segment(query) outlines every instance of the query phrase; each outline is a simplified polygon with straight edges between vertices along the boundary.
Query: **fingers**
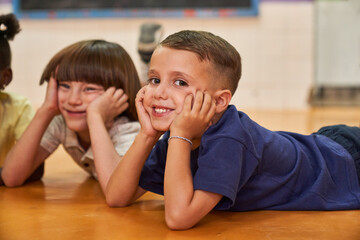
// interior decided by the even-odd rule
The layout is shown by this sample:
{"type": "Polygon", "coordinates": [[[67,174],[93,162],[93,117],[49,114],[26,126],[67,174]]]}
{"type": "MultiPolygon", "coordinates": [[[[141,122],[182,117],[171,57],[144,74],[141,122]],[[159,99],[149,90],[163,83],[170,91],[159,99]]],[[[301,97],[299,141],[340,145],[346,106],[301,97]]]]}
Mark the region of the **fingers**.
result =
{"type": "Polygon", "coordinates": [[[111,87],[106,90],[105,95],[110,98],[115,102],[118,104],[116,105],[122,105],[127,103],[128,97],[124,92],[122,89],[115,89],[115,87],[111,87]]]}
{"type": "Polygon", "coordinates": [[[118,114],[119,112],[119,114],[124,112],[129,106],[129,103],[127,102],[124,103],[119,106],[118,114]]]}
{"type": "Polygon", "coordinates": [[[119,99],[124,96],[126,96],[127,97],[123,90],[119,88],[120,89],[115,89],[115,87],[111,87],[106,90],[105,94],[113,98],[118,100],[119,99]]]}
{"type": "Polygon", "coordinates": [[[54,83],[55,82],[56,84],[56,79],[52,76],[51,76],[49,81],[49,85],[50,83],[54,83]]]}
{"type": "Polygon", "coordinates": [[[141,101],[145,98],[144,97],[146,91],[147,85],[143,87],[138,91],[138,92],[135,99],[136,102],[143,102],[141,101]]]}
{"type": "Polygon", "coordinates": [[[117,101],[119,105],[120,104],[122,105],[127,104],[128,106],[128,96],[124,93],[122,89],[117,89],[119,90],[116,90],[113,96],[117,101]]]}
{"type": "Polygon", "coordinates": [[[116,101],[116,105],[118,108],[120,113],[124,112],[129,106],[128,100],[128,96],[126,95],[122,89],[117,89],[119,90],[116,90],[113,96],[116,101]]]}
{"type": "Polygon", "coordinates": [[[215,114],[216,106],[215,101],[212,96],[208,93],[200,91],[197,91],[194,96],[191,94],[185,97],[182,111],[176,116],[172,123],[170,127],[170,131],[179,132],[190,139],[199,138],[210,125],[212,125],[211,121],[215,114]]]}
{"type": "Polygon", "coordinates": [[[51,77],[48,82],[47,87],[45,98],[42,106],[46,108],[49,112],[49,114],[52,114],[56,115],[59,113],[58,110],[58,90],[57,85],[58,85],[55,79],[56,78],[51,77]]]}
{"type": "Polygon", "coordinates": [[[57,82],[55,78],[54,77],[50,77],[50,80],[48,82],[48,88],[53,89],[57,88],[57,82]]]}
{"type": "Polygon", "coordinates": [[[203,99],[204,95],[203,92],[199,91],[198,90],[195,94],[194,104],[192,108],[192,111],[195,112],[200,112],[201,109],[203,104],[203,99]]]}
{"type": "Polygon", "coordinates": [[[128,100],[128,96],[126,95],[122,89],[116,89],[115,87],[111,87],[106,90],[104,94],[94,101],[93,101],[91,105],[90,110],[92,109],[96,111],[101,113],[104,119],[108,119],[109,120],[118,115],[124,112],[129,106],[128,100]]]}
{"type": "Polygon", "coordinates": [[[58,85],[56,80],[54,79],[56,78],[51,77],[49,81],[48,82],[46,96],[46,98],[56,98],[57,96],[57,87],[58,85]]]}
{"type": "Polygon", "coordinates": [[[122,97],[126,97],[127,99],[127,96],[122,89],[117,89],[114,93],[114,95],[113,93],[114,98],[119,99],[122,97]]]}
{"type": "Polygon", "coordinates": [[[146,86],[142,87],[138,92],[135,99],[135,103],[138,115],[142,115],[140,114],[145,112],[145,110],[143,104],[143,102],[145,94],[147,88],[147,84],[146,86]]]}
{"type": "Polygon", "coordinates": [[[200,113],[200,114],[204,116],[206,120],[212,120],[210,119],[214,116],[216,108],[216,104],[214,99],[212,99],[212,98],[208,93],[204,93],[204,98],[202,106],[200,113]]]}
{"type": "Polygon", "coordinates": [[[116,88],[114,87],[109,87],[105,92],[106,95],[113,96],[115,91],[116,91],[116,88]]]}
{"type": "Polygon", "coordinates": [[[190,112],[192,108],[192,101],[193,97],[190,93],[190,95],[187,95],[185,98],[184,102],[183,111],[185,111],[190,112]]]}
{"type": "Polygon", "coordinates": [[[215,113],[216,107],[215,101],[216,100],[212,99],[211,95],[205,92],[197,91],[195,97],[194,104],[191,111],[195,113],[198,113],[206,119],[210,120],[212,118],[215,113]]]}

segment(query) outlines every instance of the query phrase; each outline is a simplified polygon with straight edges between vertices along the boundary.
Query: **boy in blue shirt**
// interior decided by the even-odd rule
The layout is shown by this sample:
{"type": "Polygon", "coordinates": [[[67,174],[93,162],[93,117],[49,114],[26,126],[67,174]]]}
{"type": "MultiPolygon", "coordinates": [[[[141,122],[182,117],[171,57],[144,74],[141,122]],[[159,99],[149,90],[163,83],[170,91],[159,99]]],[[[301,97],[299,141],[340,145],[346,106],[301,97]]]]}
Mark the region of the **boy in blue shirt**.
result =
{"type": "Polygon", "coordinates": [[[236,49],[223,39],[210,33],[201,31],[181,31],[166,38],[156,49],[152,56],[148,76],[150,82],[137,93],[136,103],[141,129],[131,147],[120,162],[110,178],[106,191],[106,200],[111,207],[121,207],[129,205],[147,191],[164,194],[165,220],[170,229],[186,229],[192,227],[213,209],[235,211],[244,211],[264,209],[279,210],[329,210],[360,209],[360,189],[358,179],[360,156],[360,128],[341,125],[322,128],[319,132],[309,135],[286,132],[276,132],[265,129],[253,121],[245,114],[229,104],[234,93],[241,75],[241,58],[236,49]]]}

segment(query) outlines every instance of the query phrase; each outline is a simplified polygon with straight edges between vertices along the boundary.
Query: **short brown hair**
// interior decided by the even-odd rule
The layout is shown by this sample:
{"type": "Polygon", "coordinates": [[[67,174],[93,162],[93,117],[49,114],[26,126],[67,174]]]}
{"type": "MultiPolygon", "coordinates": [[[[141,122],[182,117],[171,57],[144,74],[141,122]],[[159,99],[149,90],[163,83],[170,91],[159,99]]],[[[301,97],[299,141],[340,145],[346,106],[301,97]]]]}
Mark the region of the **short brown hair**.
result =
{"type": "Polygon", "coordinates": [[[132,60],[128,53],[117,43],[108,42],[104,40],[85,40],[73,44],[59,51],[48,63],[44,70],[40,80],[40,84],[49,80],[51,76],[54,76],[58,82],[65,81],[80,81],[102,85],[106,89],[113,86],[117,89],[122,88],[129,98],[129,107],[125,114],[132,120],[137,120],[135,101],[136,94],[141,87],[139,78],[136,69],[132,60]]]}
{"type": "Polygon", "coordinates": [[[211,33],[203,31],[198,31],[184,30],[170,35],[160,43],[161,46],[180,50],[184,50],[196,53],[201,61],[208,60],[214,67],[218,74],[225,76],[225,82],[220,84],[231,91],[234,94],[241,76],[241,59],[240,55],[236,49],[224,39],[211,33]]]}

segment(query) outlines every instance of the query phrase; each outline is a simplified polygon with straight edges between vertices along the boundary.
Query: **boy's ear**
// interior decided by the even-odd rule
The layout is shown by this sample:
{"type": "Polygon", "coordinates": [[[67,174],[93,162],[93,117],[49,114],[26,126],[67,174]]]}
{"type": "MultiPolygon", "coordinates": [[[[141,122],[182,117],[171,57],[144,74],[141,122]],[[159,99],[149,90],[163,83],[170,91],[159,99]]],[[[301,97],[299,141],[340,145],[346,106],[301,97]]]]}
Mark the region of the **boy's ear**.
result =
{"type": "Polygon", "coordinates": [[[223,90],[219,90],[215,92],[214,97],[214,98],[216,102],[216,113],[220,113],[226,110],[231,101],[232,95],[231,91],[227,89],[223,90]]]}

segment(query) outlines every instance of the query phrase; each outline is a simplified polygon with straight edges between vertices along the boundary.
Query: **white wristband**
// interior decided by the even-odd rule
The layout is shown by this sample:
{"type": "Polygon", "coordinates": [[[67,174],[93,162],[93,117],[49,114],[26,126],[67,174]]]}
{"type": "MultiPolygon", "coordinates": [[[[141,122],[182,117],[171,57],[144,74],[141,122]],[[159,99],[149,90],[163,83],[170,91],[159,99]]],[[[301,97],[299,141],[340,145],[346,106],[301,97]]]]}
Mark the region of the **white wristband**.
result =
{"type": "Polygon", "coordinates": [[[183,140],[188,142],[188,144],[189,142],[192,147],[192,141],[184,137],[178,136],[172,136],[168,138],[168,144],[169,142],[172,138],[175,138],[183,140]]]}

